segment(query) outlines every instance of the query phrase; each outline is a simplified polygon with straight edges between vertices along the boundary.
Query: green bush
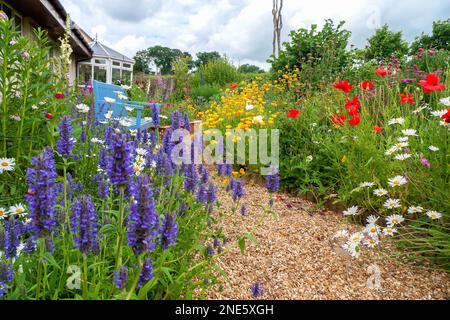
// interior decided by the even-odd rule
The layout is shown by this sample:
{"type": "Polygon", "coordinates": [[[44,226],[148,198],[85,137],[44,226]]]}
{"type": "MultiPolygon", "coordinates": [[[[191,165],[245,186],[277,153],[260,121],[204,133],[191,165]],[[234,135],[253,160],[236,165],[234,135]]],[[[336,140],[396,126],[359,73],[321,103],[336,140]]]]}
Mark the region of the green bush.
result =
{"type": "Polygon", "coordinates": [[[210,61],[203,66],[199,68],[192,78],[191,87],[197,87],[203,85],[214,85],[223,86],[232,82],[239,82],[241,79],[241,75],[237,70],[235,66],[233,66],[229,60],[225,58],[210,61]]]}

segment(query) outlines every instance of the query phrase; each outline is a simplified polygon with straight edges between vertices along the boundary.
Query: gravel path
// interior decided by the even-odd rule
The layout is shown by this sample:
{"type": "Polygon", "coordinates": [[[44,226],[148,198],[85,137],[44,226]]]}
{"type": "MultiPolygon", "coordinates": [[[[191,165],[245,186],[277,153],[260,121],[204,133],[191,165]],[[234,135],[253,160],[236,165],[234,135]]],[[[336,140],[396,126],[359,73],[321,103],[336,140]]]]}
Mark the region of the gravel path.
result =
{"type": "Polygon", "coordinates": [[[269,195],[265,188],[257,183],[248,180],[245,187],[246,195],[241,202],[247,206],[247,215],[243,216],[238,212],[233,214],[231,208],[232,203],[230,195],[223,190],[219,190],[218,198],[221,204],[215,213],[222,216],[217,227],[221,227],[229,240],[235,242],[238,236],[251,231],[256,225],[260,225],[253,234],[257,240],[257,245],[248,240],[244,256],[236,245],[224,255],[218,258],[218,264],[227,273],[228,277],[219,276],[221,283],[216,285],[207,292],[207,299],[251,299],[250,286],[255,282],[262,282],[264,290],[262,299],[444,299],[450,298],[450,275],[444,272],[427,270],[400,263],[396,260],[387,258],[387,253],[394,251],[389,244],[385,244],[381,250],[365,250],[358,259],[351,258],[340,250],[331,240],[337,231],[345,228],[351,231],[356,231],[358,227],[347,223],[340,214],[324,210],[317,211],[312,204],[304,200],[285,194],[276,195],[274,207],[277,217],[267,213],[269,195]],[[380,272],[380,289],[370,289],[367,285],[368,278],[373,277],[373,271],[369,268],[378,268],[380,272]]]}

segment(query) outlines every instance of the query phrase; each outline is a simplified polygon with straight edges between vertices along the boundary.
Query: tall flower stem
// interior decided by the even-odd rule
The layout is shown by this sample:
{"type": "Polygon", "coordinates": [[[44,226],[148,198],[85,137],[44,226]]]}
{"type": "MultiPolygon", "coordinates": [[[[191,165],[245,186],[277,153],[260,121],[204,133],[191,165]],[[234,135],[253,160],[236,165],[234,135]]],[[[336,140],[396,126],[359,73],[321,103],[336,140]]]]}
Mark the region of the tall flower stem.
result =
{"type": "Polygon", "coordinates": [[[16,159],[19,159],[20,155],[22,138],[23,131],[24,121],[28,99],[29,79],[29,75],[30,71],[28,70],[27,69],[25,80],[26,82],[23,97],[24,95],[23,101],[21,117],[21,121],[18,134],[17,151],[16,159]]]}
{"type": "Polygon", "coordinates": [[[138,269],[139,271],[137,273],[133,283],[127,296],[126,300],[130,300],[132,295],[134,291],[135,292],[137,285],[138,284],[140,275],[142,271],[143,266],[142,264],[141,257],[139,254],[138,259],[138,263],[139,267],[138,269]]]}
{"type": "Polygon", "coordinates": [[[45,243],[44,239],[42,238],[40,239],[39,240],[39,253],[38,268],[36,286],[36,299],[38,300],[40,296],[40,293],[43,280],[42,274],[42,270],[44,263],[45,243]]]}
{"type": "Polygon", "coordinates": [[[120,186],[119,188],[120,192],[119,215],[118,226],[118,236],[116,248],[116,253],[115,260],[116,262],[115,267],[116,271],[121,263],[121,252],[123,233],[123,224],[124,204],[124,192],[125,188],[124,186],[120,186]]]}
{"type": "Polygon", "coordinates": [[[84,254],[82,254],[83,258],[83,296],[83,300],[88,300],[88,273],[87,256],[84,254]]]}

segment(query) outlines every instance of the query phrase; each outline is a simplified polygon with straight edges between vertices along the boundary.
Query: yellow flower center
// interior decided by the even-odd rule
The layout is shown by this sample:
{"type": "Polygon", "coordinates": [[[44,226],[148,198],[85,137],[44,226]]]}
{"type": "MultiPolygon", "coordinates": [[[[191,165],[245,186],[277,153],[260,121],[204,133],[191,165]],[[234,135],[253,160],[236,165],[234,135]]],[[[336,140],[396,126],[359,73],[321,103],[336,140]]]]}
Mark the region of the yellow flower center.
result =
{"type": "Polygon", "coordinates": [[[3,162],[1,162],[1,166],[6,167],[10,164],[9,163],[5,161],[3,162]]]}
{"type": "Polygon", "coordinates": [[[23,213],[25,210],[24,209],[19,207],[20,208],[16,208],[15,212],[18,213],[23,213]]]}

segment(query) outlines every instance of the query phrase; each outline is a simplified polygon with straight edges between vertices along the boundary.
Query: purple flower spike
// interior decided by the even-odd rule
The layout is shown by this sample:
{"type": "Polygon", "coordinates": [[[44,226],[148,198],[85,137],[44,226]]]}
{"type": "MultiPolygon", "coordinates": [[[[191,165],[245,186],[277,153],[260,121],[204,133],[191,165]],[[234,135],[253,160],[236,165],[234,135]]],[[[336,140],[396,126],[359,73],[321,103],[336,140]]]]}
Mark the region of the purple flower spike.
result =
{"type": "Polygon", "coordinates": [[[74,234],[74,239],[75,245],[82,253],[86,255],[90,252],[97,254],[99,253],[99,243],[98,239],[97,216],[91,196],[81,196],[79,199],[75,200],[72,210],[71,220],[72,226],[72,230],[74,234]]]}
{"type": "Polygon", "coordinates": [[[62,155],[63,157],[68,158],[70,155],[74,146],[74,140],[72,136],[72,132],[73,126],[70,124],[71,118],[67,116],[65,116],[61,118],[61,122],[58,126],[59,130],[59,138],[56,143],[58,153],[62,155]]]}

